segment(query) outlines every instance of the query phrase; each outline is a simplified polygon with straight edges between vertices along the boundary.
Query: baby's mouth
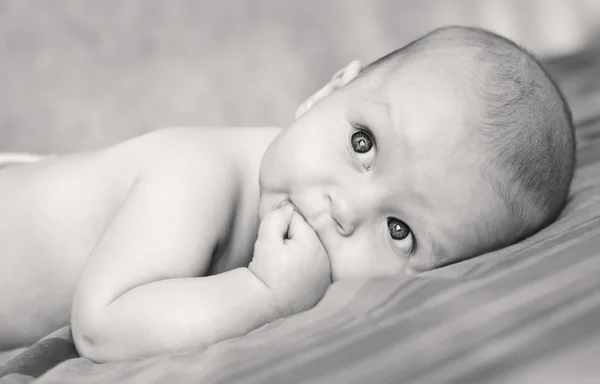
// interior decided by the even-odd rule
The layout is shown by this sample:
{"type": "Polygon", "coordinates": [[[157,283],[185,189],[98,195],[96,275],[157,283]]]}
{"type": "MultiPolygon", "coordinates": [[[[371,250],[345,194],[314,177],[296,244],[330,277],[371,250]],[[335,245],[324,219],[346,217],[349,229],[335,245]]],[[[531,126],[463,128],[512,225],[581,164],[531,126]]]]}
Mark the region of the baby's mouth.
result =
{"type": "Polygon", "coordinates": [[[308,222],[306,217],[303,213],[293,201],[289,198],[282,201],[272,209],[277,210],[287,205],[291,205],[294,211],[301,216],[304,221],[315,230],[315,228],[308,222]]]}
{"type": "Polygon", "coordinates": [[[292,204],[293,205],[289,199],[285,199],[275,206],[273,210],[277,210],[288,204],[292,204]]]}
{"type": "MultiPolygon", "coordinates": [[[[319,241],[322,245],[327,255],[328,259],[330,259],[330,251],[323,240],[320,231],[318,231],[316,227],[312,225],[303,213],[294,202],[291,199],[285,200],[278,205],[282,206],[286,204],[291,204],[294,209],[295,212],[299,214],[307,225],[311,227],[317,236],[317,237],[319,241]],[[285,202],[288,201],[288,203],[285,202]]],[[[287,238],[287,234],[286,232],[286,236],[287,238]]]]}
{"type": "Polygon", "coordinates": [[[291,205],[296,213],[297,213],[302,217],[304,221],[308,223],[305,216],[295,203],[290,199],[286,199],[279,204],[276,209],[281,207],[287,204],[291,204],[291,205]]]}

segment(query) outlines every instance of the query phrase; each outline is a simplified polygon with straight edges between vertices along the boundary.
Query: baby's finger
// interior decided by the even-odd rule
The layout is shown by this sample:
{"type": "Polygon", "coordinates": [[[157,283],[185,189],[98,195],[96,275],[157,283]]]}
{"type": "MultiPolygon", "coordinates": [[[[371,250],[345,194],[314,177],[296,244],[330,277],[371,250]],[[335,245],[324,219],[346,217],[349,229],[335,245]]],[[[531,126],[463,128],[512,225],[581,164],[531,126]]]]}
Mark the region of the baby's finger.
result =
{"type": "Polygon", "coordinates": [[[293,212],[289,226],[288,233],[288,237],[293,240],[303,243],[319,241],[318,237],[316,233],[313,228],[309,225],[299,213],[293,212]]]}
{"type": "Polygon", "coordinates": [[[263,240],[270,241],[278,241],[282,243],[288,231],[293,211],[292,205],[288,204],[265,215],[259,226],[258,237],[263,240]]]}

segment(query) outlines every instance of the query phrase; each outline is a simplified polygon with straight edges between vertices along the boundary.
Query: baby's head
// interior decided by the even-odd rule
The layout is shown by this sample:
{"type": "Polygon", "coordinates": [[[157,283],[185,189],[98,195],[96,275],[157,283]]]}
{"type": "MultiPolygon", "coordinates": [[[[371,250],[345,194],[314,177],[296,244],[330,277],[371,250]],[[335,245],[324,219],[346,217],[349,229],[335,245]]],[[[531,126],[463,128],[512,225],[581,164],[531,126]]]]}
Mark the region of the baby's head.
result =
{"type": "Polygon", "coordinates": [[[334,279],[420,272],[459,261],[512,244],[536,232],[556,219],[566,202],[575,162],[575,141],[570,111],[556,85],[532,56],[508,40],[483,30],[460,27],[441,28],[363,68],[353,61],[301,107],[296,121],[276,138],[265,153],[260,170],[261,198],[259,213],[261,218],[283,200],[290,199],[315,230],[329,255],[334,279]]]}

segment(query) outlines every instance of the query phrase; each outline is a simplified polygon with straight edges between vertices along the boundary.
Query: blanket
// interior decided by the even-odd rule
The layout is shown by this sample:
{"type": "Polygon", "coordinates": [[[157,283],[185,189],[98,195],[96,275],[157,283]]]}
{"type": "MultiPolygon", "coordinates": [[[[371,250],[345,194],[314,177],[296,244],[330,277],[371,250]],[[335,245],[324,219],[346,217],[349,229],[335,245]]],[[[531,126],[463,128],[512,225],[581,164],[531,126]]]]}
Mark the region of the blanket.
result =
{"type": "Polygon", "coordinates": [[[340,282],[332,285],[321,302],[313,309],[266,325],[246,335],[204,348],[173,354],[122,362],[97,364],[76,355],[68,326],[59,330],[26,349],[0,354],[0,383],[104,383],[108,382],[171,383],[199,382],[216,383],[456,383],[530,382],[565,383],[576,377],[579,382],[597,382],[600,372],[596,357],[600,355],[600,200],[600,101],[600,60],[600,49],[546,63],[567,93],[578,122],[578,164],[568,205],[555,223],[520,243],[461,262],[418,275],[340,282]]]}

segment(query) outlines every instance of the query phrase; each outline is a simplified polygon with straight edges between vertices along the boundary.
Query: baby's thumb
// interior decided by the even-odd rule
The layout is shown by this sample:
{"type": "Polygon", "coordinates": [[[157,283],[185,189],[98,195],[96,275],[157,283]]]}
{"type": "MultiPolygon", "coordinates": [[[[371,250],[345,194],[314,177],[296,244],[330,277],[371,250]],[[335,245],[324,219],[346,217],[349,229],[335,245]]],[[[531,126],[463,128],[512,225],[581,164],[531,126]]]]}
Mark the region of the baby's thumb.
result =
{"type": "Polygon", "coordinates": [[[282,242],[286,237],[293,212],[293,208],[291,204],[287,204],[268,213],[264,218],[260,224],[258,233],[258,237],[267,241],[277,241],[282,242]]]}

